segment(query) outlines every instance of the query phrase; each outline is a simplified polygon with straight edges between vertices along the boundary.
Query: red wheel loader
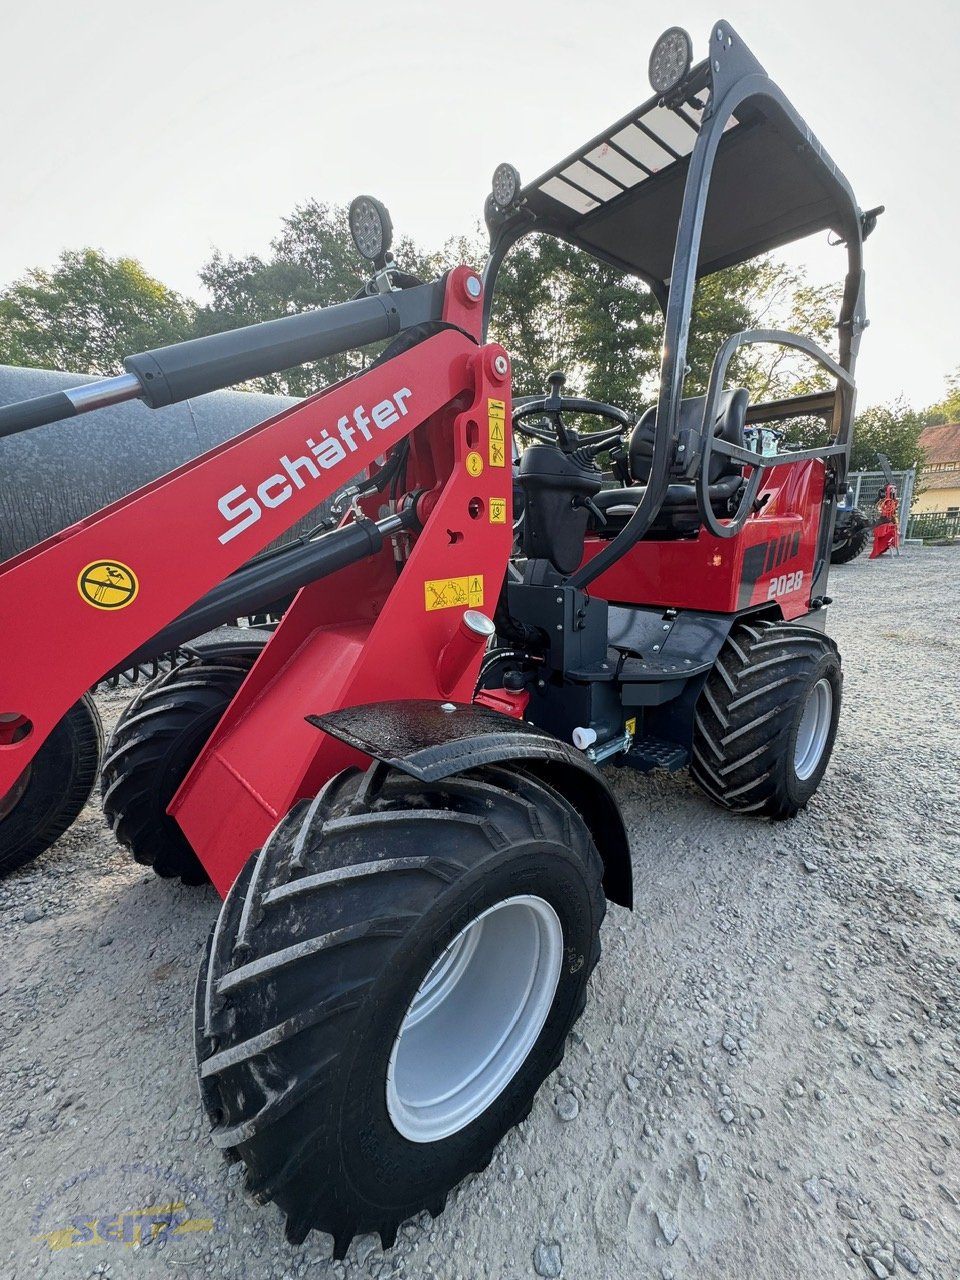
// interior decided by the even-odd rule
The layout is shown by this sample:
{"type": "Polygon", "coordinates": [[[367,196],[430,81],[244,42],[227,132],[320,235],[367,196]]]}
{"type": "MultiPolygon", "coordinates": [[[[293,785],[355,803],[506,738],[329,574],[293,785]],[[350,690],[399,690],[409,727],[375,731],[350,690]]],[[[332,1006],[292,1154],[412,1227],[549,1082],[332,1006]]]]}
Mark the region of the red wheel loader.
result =
{"type": "Polygon", "coordinates": [[[100,752],[97,715],[86,693],[104,674],[193,638],[226,619],[293,595],[276,630],[238,646],[210,643],[138,695],[119,722],[103,760],[103,806],[120,841],[161,875],[212,881],[223,898],[198,983],[195,1028],[200,1087],[215,1143],[244,1164],[250,1192],[282,1209],[291,1241],[328,1231],[341,1257],[355,1233],[378,1231],[386,1248],[408,1215],[441,1212],[448,1193],[526,1114],[584,1005],[606,901],[632,906],[631,866],[624,826],[600,764],[689,770],[706,795],[732,811],[788,819],[809,801],[828,767],[841,701],[840,655],[824,629],[836,496],[844,492],[854,407],[854,363],[865,319],[861,245],[881,210],[862,212],[838,167],[730,26],[719,21],[699,62],[678,27],[659,40],[650,61],[653,96],[530,184],[500,165],[485,209],[491,248],[483,274],[461,266],[431,284],[411,279],[391,259],[387,210],[369,196],[353,202],[350,227],[372,275],[353,302],[128,357],[124,375],[0,409],[0,431],[11,434],[134,397],[154,409],[328,354],[393,339],[372,368],[292,407],[8,561],[0,571],[0,598],[18,620],[0,638],[0,860],[9,868],[45,847],[71,822],[92,786],[100,752]],[[563,395],[563,374],[550,375],[545,395],[512,411],[510,354],[485,338],[498,272],[512,244],[531,232],[558,237],[646,283],[663,307],[665,336],[658,401],[637,419],[618,406],[563,395]],[[697,279],[812,233],[830,231],[846,253],[838,360],[801,335],[771,329],[734,334],[716,353],[705,396],[684,396],[687,331],[697,279]],[[747,344],[777,344],[805,354],[829,376],[832,391],[778,406],[750,406],[746,390],[725,385],[730,358],[747,344]],[[824,448],[766,454],[746,446],[745,428],[827,405],[833,433],[824,448]],[[260,556],[279,535],[337,493],[343,514],[339,527],[260,556]],[[513,519],[513,431],[523,443],[516,466],[523,515],[513,519]],[[620,482],[605,488],[598,455],[614,457],[620,482]]]}

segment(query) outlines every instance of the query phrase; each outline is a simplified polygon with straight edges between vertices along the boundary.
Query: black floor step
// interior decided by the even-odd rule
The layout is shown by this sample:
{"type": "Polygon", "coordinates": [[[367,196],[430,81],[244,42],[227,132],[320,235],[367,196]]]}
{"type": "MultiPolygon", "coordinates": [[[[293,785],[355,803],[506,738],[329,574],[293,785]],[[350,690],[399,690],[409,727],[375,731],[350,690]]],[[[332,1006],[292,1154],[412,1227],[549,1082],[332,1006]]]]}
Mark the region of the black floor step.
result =
{"type": "Polygon", "coordinates": [[[630,751],[619,757],[619,763],[646,772],[658,769],[676,771],[686,767],[690,761],[690,754],[686,749],[674,742],[649,735],[642,735],[635,738],[630,751]]]}

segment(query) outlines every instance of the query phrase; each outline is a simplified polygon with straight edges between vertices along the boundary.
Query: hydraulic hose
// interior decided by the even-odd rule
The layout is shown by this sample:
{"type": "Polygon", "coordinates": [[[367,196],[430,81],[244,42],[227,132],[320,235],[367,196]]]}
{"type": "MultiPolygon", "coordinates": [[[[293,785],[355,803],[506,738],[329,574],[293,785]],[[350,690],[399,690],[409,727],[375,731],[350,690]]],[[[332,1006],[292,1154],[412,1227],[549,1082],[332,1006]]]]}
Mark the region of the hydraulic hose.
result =
{"type": "Polygon", "coordinates": [[[419,527],[414,503],[402,511],[376,522],[365,519],[357,520],[311,541],[283,549],[244,566],[215,587],[176,619],[126,657],[101,678],[107,677],[178,647],[204,633],[244,615],[257,612],[270,603],[294,593],[306,584],[327,576],[348,565],[380,551],[386,538],[399,531],[419,527]]]}

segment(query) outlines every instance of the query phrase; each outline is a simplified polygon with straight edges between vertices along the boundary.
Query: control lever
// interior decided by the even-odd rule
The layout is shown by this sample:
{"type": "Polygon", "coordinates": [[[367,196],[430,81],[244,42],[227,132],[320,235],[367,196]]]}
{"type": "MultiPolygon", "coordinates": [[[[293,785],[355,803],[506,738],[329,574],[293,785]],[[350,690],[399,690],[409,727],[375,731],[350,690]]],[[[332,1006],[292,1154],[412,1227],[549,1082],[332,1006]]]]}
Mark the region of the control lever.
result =
{"type": "Polygon", "coordinates": [[[565,450],[570,449],[570,441],[560,416],[560,412],[562,392],[566,379],[562,371],[554,371],[547,375],[547,395],[544,405],[544,411],[551,419],[555,428],[560,447],[565,450]]]}
{"type": "Polygon", "coordinates": [[[605,526],[608,522],[606,516],[591,497],[578,495],[574,498],[573,507],[584,507],[590,512],[601,526],[605,526]]]}

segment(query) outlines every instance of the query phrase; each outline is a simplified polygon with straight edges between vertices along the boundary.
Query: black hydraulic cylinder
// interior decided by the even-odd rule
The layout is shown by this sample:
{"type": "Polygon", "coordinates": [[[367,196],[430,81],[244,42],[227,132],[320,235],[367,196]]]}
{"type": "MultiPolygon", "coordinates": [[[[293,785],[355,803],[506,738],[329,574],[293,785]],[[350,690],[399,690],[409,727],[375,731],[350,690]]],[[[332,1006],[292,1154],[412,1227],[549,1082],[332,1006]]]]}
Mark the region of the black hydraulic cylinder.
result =
{"type": "Polygon", "coordinates": [[[64,392],[60,391],[0,408],[0,437],[11,435],[53,422],[74,416],[78,413],[77,407],[64,392]]]}
{"type": "Polygon", "coordinates": [[[439,282],[386,293],[376,293],[329,307],[194,339],[125,358],[126,374],[45,396],[41,401],[23,401],[0,408],[0,438],[96,409],[138,398],[155,409],[383,340],[403,330],[441,319],[443,302],[443,283],[439,282]]]}
{"type": "Polygon", "coordinates": [[[390,336],[399,330],[399,315],[390,295],[377,295],[230,331],[214,334],[125,358],[123,366],[137,377],[143,390],[141,398],[153,409],[374,342],[390,336]]]}
{"type": "Polygon", "coordinates": [[[311,541],[280,549],[247,564],[220,583],[176,619],[105,674],[104,678],[170,651],[221,625],[235,621],[238,617],[259,612],[272,603],[295,592],[308,583],[324,577],[381,549],[385,538],[402,529],[416,527],[416,518],[412,508],[380,521],[359,520],[311,541]]]}

